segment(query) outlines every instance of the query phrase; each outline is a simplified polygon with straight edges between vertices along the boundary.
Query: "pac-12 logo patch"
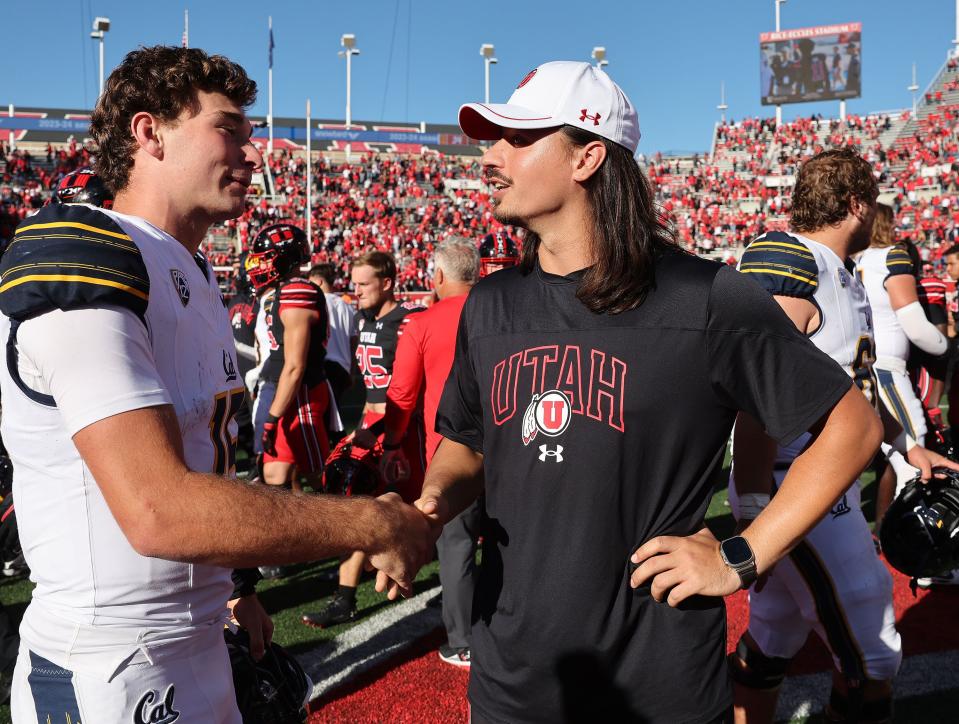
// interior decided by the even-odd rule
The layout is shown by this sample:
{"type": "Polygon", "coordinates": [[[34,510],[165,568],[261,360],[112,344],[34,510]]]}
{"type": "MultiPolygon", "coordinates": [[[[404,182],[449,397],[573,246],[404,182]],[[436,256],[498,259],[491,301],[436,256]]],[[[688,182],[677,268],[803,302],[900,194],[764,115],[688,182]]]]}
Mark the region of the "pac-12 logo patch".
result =
{"type": "Polygon", "coordinates": [[[177,269],[171,269],[170,272],[174,285],[184,307],[189,303],[190,297],[190,289],[185,274],[177,269]]]}
{"type": "Polygon", "coordinates": [[[522,436],[524,445],[529,445],[540,432],[551,437],[559,436],[565,432],[569,425],[571,418],[571,405],[568,396],[559,390],[550,390],[538,395],[534,395],[524,415],[522,427],[522,436]]]}

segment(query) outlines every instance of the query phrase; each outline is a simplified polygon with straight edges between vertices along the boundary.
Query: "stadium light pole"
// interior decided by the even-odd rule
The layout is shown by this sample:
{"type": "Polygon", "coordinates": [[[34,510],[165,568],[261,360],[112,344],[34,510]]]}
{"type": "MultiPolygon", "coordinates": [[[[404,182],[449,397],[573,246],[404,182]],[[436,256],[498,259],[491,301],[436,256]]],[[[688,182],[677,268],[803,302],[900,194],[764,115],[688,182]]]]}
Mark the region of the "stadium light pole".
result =
{"type": "Polygon", "coordinates": [[[956,35],[954,40],[952,41],[954,46],[953,51],[953,57],[959,57],[959,0],[956,0],[956,35]]]}
{"type": "Polygon", "coordinates": [[[495,55],[495,47],[491,44],[482,44],[480,50],[480,54],[484,59],[484,69],[485,85],[484,102],[488,105],[490,101],[490,66],[499,62],[495,55]]]}
{"type": "Polygon", "coordinates": [[[610,63],[606,58],[606,48],[603,46],[597,46],[592,49],[591,56],[596,62],[596,66],[599,70],[610,63]]]}
{"type": "Polygon", "coordinates": [[[912,112],[914,118],[917,113],[917,97],[916,95],[919,89],[916,78],[916,63],[913,61],[912,68],[912,84],[906,89],[912,93],[912,112]]]}
{"type": "Polygon", "coordinates": [[[306,230],[311,252],[313,247],[312,230],[312,155],[311,138],[312,134],[311,125],[311,99],[306,99],[306,158],[307,162],[306,169],[306,199],[305,220],[306,230]]]}
{"type": "MultiPolygon", "coordinates": [[[[351,127],[351,59],[353,55],[360,55],[360,50],[355,47],[356,42],[356,38],[354,34],[344,34],[341,38],[341,45],[345,50],[339,51],[338,55],[346,58],[346,127],[349,131],[351,127]]],[[[347,143],[346,150],[347,161],[350,162],[351,144],[347,143]]]]}
{"type": "Polygon", "coordinates": [[[98,16],[93,20],[93,31],[89,36],[93,39],[99,40],[99,95],[102,95],[104,84],[104,42],[105,34],[110,28],[110,22],[109,18],[98,16]]]}
{"type": "MultiPolygon", "coordinates": [[[[775,31],[778,33],[781,29],[781,13],[780,6],[788,0],[774,0],[775,10],[775,31]]],[[[776,128],[780,127],[782,124],[782,107],[778,103],[776,106],[776,128]]]]}
{"type": "Polygon", "coordinates": [[[721,123],[725,124],[726,120],[725,113],[728,108],[725,99],[725,86],[724,81],[721,81],[721,101],[717,108],[721,113],[721,123]]]}

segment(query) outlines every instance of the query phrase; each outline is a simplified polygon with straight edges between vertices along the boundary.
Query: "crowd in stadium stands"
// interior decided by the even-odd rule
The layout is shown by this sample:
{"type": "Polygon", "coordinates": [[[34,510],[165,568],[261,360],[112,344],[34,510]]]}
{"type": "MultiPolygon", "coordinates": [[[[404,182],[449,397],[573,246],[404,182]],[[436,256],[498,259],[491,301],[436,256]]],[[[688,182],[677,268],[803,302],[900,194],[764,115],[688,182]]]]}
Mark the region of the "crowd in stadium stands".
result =
{"type": "Polygon", "coordinates": [[[665,212],[673,218],[681,239],[690,251],[703,252],[740,246],[768,229],[783,228],[786,224],[792,180],[801,162],[822,150],[847,146],[855,147],[875,167],[881,185],[888,185],[893,161],[879,142],[880,134],[893,128],[893,118],[886,114],[873,116],[849,116],[843,121],[818,117],[801,118],[776,128],[774,119],[750,118],[717,126],[713,156],[688,159],[664,159],[657,155],[646,166],[665,212]]]}
{"type": "MultiPolygon", "coordinates": [[[[925,259],[937,259],[945,248],[959,240],[959,158],[959,105],[939,105],[919,122],[915,132],[886,147],[879,140],[896,122],[905,123],[911,114],[862,116],[850,115],[843,121],[819,117],[801,118],[776,127],[774,119],[747,118],[718,125],[712,156],[641,158],[665,214],[675,225],[680,241],[691,251],[731,258],[738,248],[767,229],[786,228],[792,180],[801,161],[824,149],[853,145],[874,165],[886,200],[894,206],[901,235],[917,244],[925,259]]],[[[480,179],[479,160],[447,157],[440,154],[392,155],[365,153],[346,164],[321,154],[312,167],[313,262],[329,261],[338,268],[345,289],[350,258],[373,248],[393,253],[397,259],[399,288],[408,292],[428,288],[428,260],[435,244],[454,233],[478,240],[496,229],[485,186],[447,188],[449,180],[480,179]]],[[[90,152],[72,140],[64,149],[47,146],[45,164],[27,152],[0,145],[3,176],[0,186],[0,238],[9,238],[17,222],[44,203],[48,190],[62,174],[90,163],[90,152]]],[[[257,230],[267,222],[290,218],[302,221],[307,201],[306,157],[278,149],[268,161],[275,195],[250,195],[245,213],[218,230],[222,239],[238,239],[241,250],[246,250],[257,230]]],[[[209,244],[206,251],[216,267],[228,268],[237,261],[228,244],[209,244]]]]}
{"type": "Polygon", "coordinates": [[[0,142],[0,166],[3,170],[0,180],[0,240],[9,239],[18,223],[24,218],[45,203],[50,188],[64,175],[78,168],[90,165],[90,152],[72,139],[66,147],[57,149],[47,144],[44,164],[35,162],[35,158],[26,150],[11,150],[7,144],[0,142]]]}
{"type": "MultiPolygon", "coordinates": [[[[445,182],[450,179],[479,178],[479,163],[432,155],[389,157],[366,154],[350,163],[334,163],[322,156],[312,167],[312,221],[314,262],[331,262],[340,270],[342,279],[347,279],[349,259],[373,249],[391,252],[397,259],[399,289],[409,291],[429,289],[427,262],[436,243],[454,234],[478,239],[498,226],[492,217],[486,190],[456,190],[446,193],[445,182]]],[[[255,231],[265,223],[284,218],[303,219],[306,202],[306,158],[278,150],[269,162],[277,195],[274,199],[251,196],[245,214],[227,225],[239,238],[242,251],[246,249],[255,231]]],[[[225,259],[216,256],[214,263],[225,263],[225,259]]]]}

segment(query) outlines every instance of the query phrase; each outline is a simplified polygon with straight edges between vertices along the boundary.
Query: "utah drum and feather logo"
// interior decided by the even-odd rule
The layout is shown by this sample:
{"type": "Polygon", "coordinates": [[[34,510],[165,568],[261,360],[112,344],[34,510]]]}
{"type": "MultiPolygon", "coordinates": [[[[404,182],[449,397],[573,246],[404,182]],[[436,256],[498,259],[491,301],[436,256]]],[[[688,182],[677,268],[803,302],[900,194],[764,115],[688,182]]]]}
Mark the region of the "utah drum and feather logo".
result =
{"type": "Polygon", "coordinates": [[[524,414],[522,428],[522,437],[524,445],[529,445],[536,437],[538,433],[553,437],[563,434],[568,427],[571,419],[571,406],[569,398],[564,392],[553,389],[538,395],[534,394],[524,414]]]}

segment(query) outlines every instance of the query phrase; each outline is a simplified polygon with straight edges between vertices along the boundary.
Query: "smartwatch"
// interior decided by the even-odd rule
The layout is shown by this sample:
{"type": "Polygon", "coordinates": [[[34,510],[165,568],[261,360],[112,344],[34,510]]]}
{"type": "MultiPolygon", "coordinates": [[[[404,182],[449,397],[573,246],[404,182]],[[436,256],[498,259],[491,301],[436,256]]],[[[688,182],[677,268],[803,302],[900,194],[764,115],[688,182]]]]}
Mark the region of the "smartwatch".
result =
{"type": "Polygon", "coordinates": [[[724,563],[735,571],[741,579],[741,588],[748,588],[757,578],[755,558],[748,541],[743,536],[736,536],[723,540],[720,544],[720,554],[724,563]]]}

